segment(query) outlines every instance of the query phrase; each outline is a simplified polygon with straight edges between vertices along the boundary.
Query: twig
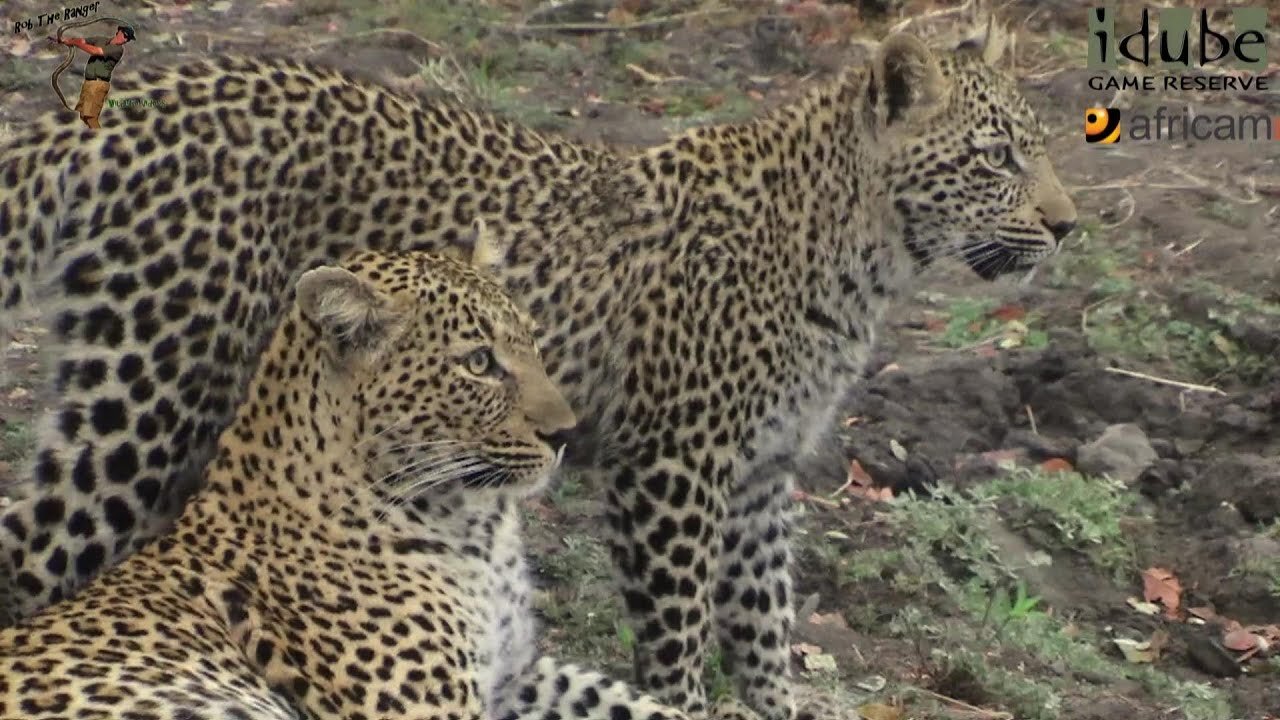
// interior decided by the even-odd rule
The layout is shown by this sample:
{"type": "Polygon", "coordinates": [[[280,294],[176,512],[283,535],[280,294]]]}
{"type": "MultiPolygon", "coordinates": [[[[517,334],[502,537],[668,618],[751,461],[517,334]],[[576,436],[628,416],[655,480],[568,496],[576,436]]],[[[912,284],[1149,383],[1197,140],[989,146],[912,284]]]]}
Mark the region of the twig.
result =
{"type": "Polygon", "coordinates": [[[841,509],[842,506],[838,503],[803,491],[798,491],[799,498],[795,498],[801,501],[807,501],[816,503],[832,509],[841,509]]]}
{"type": "Polygon", "coordinates": [[[1253,178],[1248,179],[1248,186],[1244,189],[1246,194],[1241,196],[1229,193],[1211,183],[1180,168],[1170,167],[1166,171],[1191,182],[1189,184],[1148,182],[1145,178],[1153,172],[1156,168],[1149,168],[1116,181],[1085,186],[1072,186],[1068,188],[1069,192],[1124,190],[1139,187],[1149,190],[1198,190],[1210,192],[1224,199],[1241,204],[1254,204],[1260,201],[1253,178]]]}
{"type": "Polygon", "coordinates": [[[1108,367],[1104,370],[1111,373],[1123,375],[1191,391],[1206,392],[1219,395],[1228,395],[1225,391],[1212,386],[1189,383],[1155,376],[1115,367],[1108,367]]]}
{"type": "Polygon", "coordinates": [[[430,40],[419,34],[403,28],[377,28],[343,35],[338,37],[319,40],[308,43],[308,52],[315,52],[315,48],[328,46],[339,42],[346,43],[365,37],[380,35],[402,35],[407,36],[436,51],[445,52],[445,48],[440,44],[430,40]]]}
{"type": "Polygon", "coordinates": [[[1089,312],[1102,306],[1119,299],[1120,295],[1110,295],[1086,306],[1081,313],[1080,329],[1083,336],[1087,331],[1087,325],[1089,312]]]}
{"type": "Polygon", "coordinates": [[[643,81],[652,84],[663,84],[671,82],[676,82],[688,80],[688,78],[679,75],[667,76],[658,75],[647,70],[641,66],[634,63],[629,63],[624,67],[643,81]]]}
{"type": "Polygon", "coordinates": [[[1027,404],[1024,409],[1029,421],[1031,432],[1035,435],[1039,435],[1037,427],[1037,423],[1031,406],[1027,404]]]}
{"type": "Polygon", "coordinates": [[[851,473],[849,473],[844,483],[834,491],[829,494],[829,498],[835,498],[843,492],[853,484],[853,478],[851,473]]]}
{"type": "Polygon", "coordinates": [[[1179,257],[1188,253],[1189,253],[1206,240],[1202,237],[1184,248],[1174,253],[1174,257],[1179,257]]]}
{"type": "Polygon", "coordinates": [[[721,7],[719,8],[707,8],[625,23],[556,23],[512,26],[504,23],[492,23],[490,25],[514,32],[620,32],[661,26],[695,17],[722,14],[732,11],[732,8],[721,7]]]}
{"type": "Polygon", "coordinates": [[[1126,200],[1127,211],[1124,217],[1116,222],[1103,225],[1102,229],[1108,230],[1115,229],[1123,225],[1133,218],[1136,211],[1136,200],[1131,191],[1127,188],[1119,188],[1123,192],[1126,200]]]}
{"type": "Polygon", "coordinates": [[[988,710],[978,707],[957,699],[953,698],[916,686],[914,689],[941,702],[990,720],[1014,720],[1014,716],[1008,712],[988,710]]]}
{"type": "Polygon", "coordinates": [[[967,0],[962,4],[955,7],[937,10],[911,17],[899,22],[892,27],[888,34],[899,32],[911,25],[927,21],[964,13],[972,6],[972,0],[967,0]]]}

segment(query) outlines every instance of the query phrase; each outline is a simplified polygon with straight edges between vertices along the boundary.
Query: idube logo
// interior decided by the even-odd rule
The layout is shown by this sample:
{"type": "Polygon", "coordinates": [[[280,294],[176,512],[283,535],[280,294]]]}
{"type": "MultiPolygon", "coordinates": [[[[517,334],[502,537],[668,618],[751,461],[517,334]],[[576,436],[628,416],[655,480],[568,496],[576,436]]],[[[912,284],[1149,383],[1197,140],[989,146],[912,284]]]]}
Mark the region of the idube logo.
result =
{"type": "Polygon", "coordinates": [[[1202,8],[1197,11],[1189,7],[1162,8],[1156,12],[1143,8],[1136,26],[1130,23],[1117,30],[1117,24],[1123,24],[1114,7],[1098,7],[1088,10],[1087,67],[1092,70],[1126,71],[1138,74],[1102,74],[1089,77],[1089,88],[1097,90],[1247,90],[1267,91],[1267,78],[1251,75],[1267,69],[1267,46],[1266,41],[1267,9],[1262,7],[1231,8],[1229,19],[1202,8]],[[1180,71],[1223,66],[1243,72],[1176,74],[1180,71]],[[1143,74],[1147,70],[1174,71],[1159,77],[1143,74]]]}

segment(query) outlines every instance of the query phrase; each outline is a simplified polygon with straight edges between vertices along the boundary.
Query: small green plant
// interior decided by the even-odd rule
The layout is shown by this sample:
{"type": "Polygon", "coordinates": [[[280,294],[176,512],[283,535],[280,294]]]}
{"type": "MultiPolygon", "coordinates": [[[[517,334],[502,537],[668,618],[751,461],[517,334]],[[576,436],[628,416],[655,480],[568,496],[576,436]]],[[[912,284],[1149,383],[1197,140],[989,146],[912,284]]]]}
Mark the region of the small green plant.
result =
{"type": "Polygon", "coordinates": [[[1061,607],[1047,613],[1043,602],[999,555],[990,536],[992,517],[1007,517],[1010,504],[1049,524],[1065,546],[1085,552],[1099,564],[1117,571],[1132,569],[1134,551],[1124,529],[1134,507],[1134,499],[1124,486],[1072,473],[1047,474],[1031,470],[1014,470],[1004,477],[964,492],[940,487],[936,497],[920,502],[908,494],[891,503],[886,521],[902,544],[891,548],[848,552],[849,560],[838,567],[852,581],[891,577],[894,586],[928,602],[914,603],[898,611],[886,626],[890,633],[911,642],[930,690],[983,707],[999,707],[1031,720],[1063,720],[1063,698],[1073,690],[1071,677],[1082,675],[1128,678],[1180,708],[1188,720],[1230,717],[1228,699],[1209,686],[1181,682],[1153,667],[1130,665],[1105,654],[1106,639],[1071,623],[1061,607]],[[1022,665],[1028,662],[1069,670],[1062,678],[1048,679],[1026,672],[1022,665]],[[948,603],[958,611],[932,610],[948,603]]]}
{"type": "Polygon", "coordinates": [[[725,665],[725,659],[722,652],[719,648],[714,648],[707,654],[704,670],[707,692],[710,700],[715,701],[727,697],[732,696],[733,692],[732,682],[728,674],[728,669],[725,665]]]}
{"type": "Polygon", "coordinates": [[[1015,595],[1012,599],[1003,587],[996,589],[990,596],[987,615],[983,619],[983,625],[990,619],[994,623],[996,640],[1000,637],[1004,629],[1009,623],[1025,619],[1032,613],[1041,601],[1039,597],[1031,597],[1027,595],[1025,582],[1018,580],[1016,584],[1015,595]]]}
{"type": "Polygon", "coordinates": [[[1038,314],[1030,313],[1019,319],[1005,319],[992,312],[997,309],[995,302],[988,299],[976,300],[961,297],[948,306],[948,319],[939,339],[941,345],[954,348],[966,347],[992,340],[1002,347],[1014,347],[1021,346],[1035,348],[1047,346],[1049,334],[1036,326],[1040,320],[1038,314]]]}
{"type": "Polygon", "coordinates": [[[1247,228],[1250,224],[1250,219],[1236,204],[1223,200],[1218,200],[1203,207],[1203,212],[1205,216],[1237,229],[1247,228]]]}
{"type": "Polygon", "coordinates": [[[29,423],[21,422],[6,422],[0,430],[0,461],[15,463],[25,459],[34,445],[34,432],[32,427],[29,423]]]}
{"type": "Polygon", "coordinates": [[[584,493],[584,486],[579,474],[572,472],[564,472],[559,474],[558,480],[550,493],[552,503],[558,507],[562,507],[570,501],[583,497],[584,493]]]}
{"type": "Polygon", "coordinates": [[[993,503],[1003,499],[1011,501],[1016,505],[1042,514],[1054,529],[1065,547],[1085,553],[1099,566],[1119,576],[1133,569],[1135,552],[1132,541],[1124,530],[1123,521],[1132,514],[1137,499],[1123,484],[1100,478],[1087,477],[1077,473],[1045,473],[1034,469],[1019,468],[974,490],[975,495],[993,503]]]}
{"type": "Polygon", "coordinates": [[[619,644],[623,651],[629,654],[634,652],[636,640],[634,632],[628,624],[622,620],[616,620],[614,625],[615,629],[615,634],[619,644]]]}
{"type": "Polygon", "coordinates": [[[1092,348],[1101,353],[1120,355],[1141,361],[1175,366],[1194,379],[1207,380],[1231,373],[1248,382],[1262,376],[1271,366],[1271,360],[1242,350],[1229,336],[1229,331],[1238,314],[1228,309],[1210,312],[1207,318],[1180,318],[1167,304],[1148,298],[1120,294],[1093,307],[1087,318],[1086,335],[1092,348]]]}
{"type": "MultiPolygon", "coordinates": [[[[1259,553],[1250,553],[1240,560],[1230,571],[1230,575],[1234,577],[1249,577],[1256,578],[1264,583],[1271,594],[1280,598],[1280,556],[1266,555],[1259,553]]],[[[1261,535],[1280,539],[1280,520],[1261,530],[1261,535]]]]}

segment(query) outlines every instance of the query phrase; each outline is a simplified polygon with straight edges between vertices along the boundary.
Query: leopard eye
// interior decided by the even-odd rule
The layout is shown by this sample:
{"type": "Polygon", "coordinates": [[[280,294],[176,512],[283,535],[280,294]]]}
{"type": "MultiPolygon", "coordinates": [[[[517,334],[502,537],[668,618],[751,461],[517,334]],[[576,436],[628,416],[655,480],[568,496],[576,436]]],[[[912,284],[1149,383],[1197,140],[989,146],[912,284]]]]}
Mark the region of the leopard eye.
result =
{"type": "Polygon", "coordinates": [[[483,376],[493,374],[499,369],[499,367],[490,348],[478,348],[467,355],[464,360],[465,366],[468,372],[477,376],[483,376]]]}
{"type": "Polygon", "coordinates": [[[1011,156],[1009,149],[1006,145],[1001,144],[989,147],[986,151],[986,159],[988,164],[993,168],[1001,168],[1005,166],[1009,163],[1011,156]]]}

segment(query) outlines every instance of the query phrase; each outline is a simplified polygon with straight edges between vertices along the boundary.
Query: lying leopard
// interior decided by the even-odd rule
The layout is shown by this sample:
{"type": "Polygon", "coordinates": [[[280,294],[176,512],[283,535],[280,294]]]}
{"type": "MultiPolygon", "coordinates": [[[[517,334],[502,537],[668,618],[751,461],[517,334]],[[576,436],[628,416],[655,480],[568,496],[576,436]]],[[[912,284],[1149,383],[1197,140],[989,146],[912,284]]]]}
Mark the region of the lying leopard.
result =
{"type": "Polygon", "coordinates": [[[410,99],[336,73],[288,60],[217,58],[142,74],[133,91],[153,100],[116,111],[99,131],[76,129],[61,116],[44,120],[12,142],[0,167],[0,233],[5,247],[0,288],[7,320],[27,300],[42,307],[61,358],[56,379],[59,400],[40,429],[32,493],[0,520],[18,615],[60,600],[170,521],[206,459],[300,273],[363,248],[467,252],[470,223],[487,220],[495,246],[484,262],[540,324],[539,341],[551,375],[582,421],[570,444],[570,462],[603,472],[612,555],[636,640],[637,681],[659,700],[697,715],[706,709],[703,666],[713,631],[741,699],[769,720],[793,716],[787,649],[793,620],[788,511],[794,460],[828,427],[837,401],[856,379],[883,318],[937,258],[960,257],[986,279],[1027,268],[1056,251],[1077,215],[1045,154],[1045,130],[1012,80],[995,68],[1002,44],[990,25],[985,36],[954,51],[935,52],[908,34],[887,37],[873,61],[752,123],[696,128],[634,155],[578,146],[481,114],[410,99]]]}
{"type": "Polygon", "coordinates": [[[169,533],[98,577],[78,596],[0,632],[0,716],[30,718],[150,717],[155,718],[555,718],[681,720],[684,716],[601,676],[536,657],[520,536],[519,501],[542,488],[562,449],[548,443],[576,418],[543,371],[530,318],[495,283],[455,260],[420,253],[384,254],[363,252],[343,267],[321,267],[300,276],[295,299],[263,355],[245,401],[220,439],[202,488],[169,533]]]}

